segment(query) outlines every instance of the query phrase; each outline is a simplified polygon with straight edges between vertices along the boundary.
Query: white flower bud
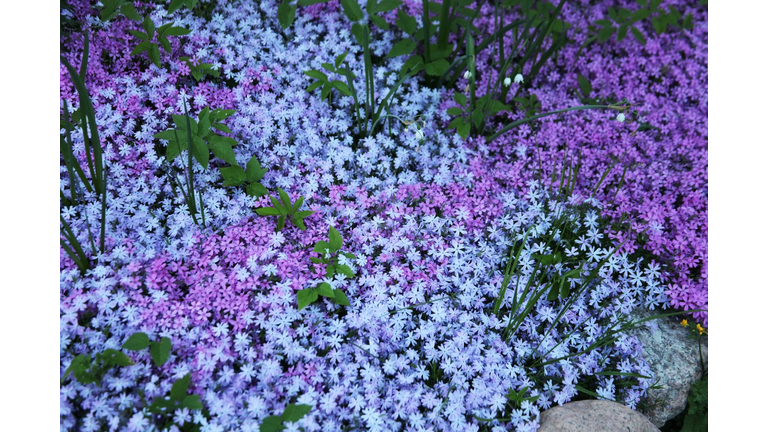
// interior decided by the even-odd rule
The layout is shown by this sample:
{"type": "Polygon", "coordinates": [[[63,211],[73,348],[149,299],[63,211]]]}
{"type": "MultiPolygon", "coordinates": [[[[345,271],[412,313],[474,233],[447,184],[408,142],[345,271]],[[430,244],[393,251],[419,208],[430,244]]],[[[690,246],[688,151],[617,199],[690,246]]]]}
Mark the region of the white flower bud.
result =
{"type": "Polygon", "coordinates": [[[625,114],[623,113],[619,113],[616,119],[616,120],[621,123],[622,122],[625,120],[625,114]]]}
{"type": "Polygon", "coordinates": [[[524,81],[522,74],[519,74],[518,72],[514,78],[514,82],[517,83],[523,83],[524,81]]]}
{"type": "Polygon", "coordinates": [[[503,82],[503,84],[505,87],[509,87],[511,85],[512,81],[510,77],[506,77],[503,82]]]}
{"type": "Polygon", "coordinates": [[[468,79],[472,76],[471,75],[470,71],[466,71],[464,74],[464,79],[468,79]]]}
{"type": "Polygon", "coordinates": [[[417,128],[415,134],[416,138],[420,141],[424,139],[425,135],[423,131],[422,130],[417,128]]]}

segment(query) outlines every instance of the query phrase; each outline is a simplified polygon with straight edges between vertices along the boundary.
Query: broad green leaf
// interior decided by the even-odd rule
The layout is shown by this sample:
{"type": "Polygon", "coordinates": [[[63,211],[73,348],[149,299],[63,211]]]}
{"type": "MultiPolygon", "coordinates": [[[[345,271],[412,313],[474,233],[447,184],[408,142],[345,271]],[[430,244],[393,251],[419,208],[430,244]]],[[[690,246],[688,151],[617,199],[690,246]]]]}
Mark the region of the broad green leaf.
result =
{"type": "MultiPolygon", "coordinates": [[[[185,115],[176,115],[172,115],[174,123],[178,129],[184,132],[184,138],[186,138],[187,124],[185,115]]],[[[197,124],[196,120],[190,117],[189,119],[191,128],[194,132],[197,130],[197,124]]]]}
{"type": "Polygon", "coordinates": [[[210,111],[208,107],[206,107],[198,114],[198,122],[197,133],[202,137],[206,136],[209,131],[211,123],[210,118],[210,111]]]}
{"type": "Polygon", "coordinates": [[[642,33],[637,29],[634,27],[630,27],[630,30],[637,41],[643,45],[647,44],[646,43],[646,40],[642,33]]]}
{"type": "Polygon", "coordinates": [[[131,57],[149,49],[153,44],[151,42],[147,41],[143,41],[130,53],[131,57]]]}
{"type": "Polygon", "coordinates": [[[437,76],[442,76],[450,67],[450,63],[445,59],[438,59],[427,64],[425,69],[428,75],[437,76]]]}
{"type": "Polygon", "coordinates": [[[246,181],[251,182],[256,182],[261,180],[264,176],[267,170],[262,168],[258,160],[254,156],[247,162],[246,169],[246,181]]]}
{"type": "Polygon", "coordinates": [[[348,277],[348,278],[352,278],[355,276],[354,273],[349,266],[340,264],[335,266],[337,272],[342,274],[348,277]]]}
{"type": "Polygon", "coordinates": [[[142,17],[137,13],[132,3],[126,3],[121,6],[120,10],[123,15],[130,19],[134,21],[142,21],[142,17]]]}
{"type": "Polygon", "coordinates": [[[71,373],[74,373],[76,378],[78,377],[78,374],[82,373],[90,364],[90,355],[82,354],[75,356],[74,358],[65,372],[61,382],[71,373]]]}
{"type": "Polygon", "coordinates": [[[447,114],[451,115],[452,116],[457,116],[463,114],[463,110],[461,108],[453,107],[451,108],[449,108],[446,110],[447,114]]]}
{"type": "Polygon", "coordinates": [[[295,405],[290,403],[285,409],[281,417],[285,421],[295,422],[299,420],[305,416],[311,409],[310,405],[301,404],[295,405]]]}
{"type": "Polygon", "coordinates": [[[223,167],[219,168],[223,178],[224,178],[224,186],[239,186],[244,182],[246,177],[245,172],[241,167],[235,165],[230,167],[223,167]]]}
{"type": "Polygon", "coordinates": [[[412,67],[416,66],[416,68],[413,72],[415,73],[423,69],[424,69],[424,62],[422,56],[417,54],[412,56],[407,60],[406,60],[401,68],[400,73],[399,73],[401,77],[405,75],[412,67]]]}
{"type": "Polygon", "coordinates": [[[173,384],[170,393],[171,400],[181,402],[186,398],[189,386],[191,382],[191,374],[187,373],[184,377],[177,379],[173,384]]]}
{"type": "Polygon", "coordinates": [[[334,302],[340,305],[345,306],[350,306],[350,304],[348,299],[344,292],[338,289],[334,289],[334,302]]]}
{"type": "Polygon", "coordinates": [[[582,94],[585,98],[589,97],[593,89],[591,85],[591,84],[587,78],[580,74],[578,74],[577,77],[578,84],[582,94]]]}
{"type": "Polygon", "coordinates": [[[225,133],[232,133],[232,132],[228,126],[227,126],[222,123],[213,123],[211,127],[225,133]]]}
{"type": "Polygon", "coordinates": [[[633,13],[629,20],[629,24],[631,24],[642,20],[648,17],[650,13],[648,10],[643,8],[638,10],[633,13]]]}
{"type": "Polygon", "coordinates": [[[329,72],[333,73],[337,72],[336,71],[333,65],[329,63],[324,63],[326,62],[322,63],[321,62],[321,67],[322,67],[329,72]]]}
{"type": "Polygon", "coordinates": [[[148,57],[153,64],[159,68],[161,65],[159,49],[157,44],[154,43],[153,42],[147,50],[147,53],[148,57]]]}
{"type": "Polygon", "coordinates": [[[279,210],[281,214],[286,215],[288,212],[289,208],[287,208],[278,200],[271,196],[269,197],[274,207],[278,209],[279,210]]]}
{"type": "Polygon", "coordinates": [[[128,30],[129,33],[134,36],[140,39],[145,40],[149,40],[149,39],[145,33],[138,31],[132,30],[128,30]]]}
{"type": "Polygon", "coordinates": [[[377,6],[375,12],[376,13],[388,12],[396,9],[404,3],[400,0],[382,0],[377,6]]]}
{"type": "Polygon", "coordinates": [[[280,188],[278,186],[278,191],[280,198],[280,199],[286,210],[290,210],[291,208],[291,201],[287,193],[280,188]]]}
{"type": "Polygon", "coordinates": [[[262,216],[280,216],[282,213],[277,209],[273,207],[262,207],[255,209],[256,213],[262,216]]]}
{"type": "Polygon", "coordinates": [[[200,399],[200,395],[187,395],[182,403],[182,408],[187,408],[191,410],[200,410],[204,407],[200,399]]]}
{"type": "Polygon", "coordinates": [[[349,52],[346,52],[336,57],[335,62],[335,67],[338,68],[340,67],[346,57],[348,53],[349,52]]]}
{"type": "Polygon", "coordinates": [[[273,415],[265,418],[260,425],[259,432],[278,432],[284,430],[285,428],[282,423],[283,423],[282,417],[273,415]]]}
{"type": "Polygon", "coordinates": [[[155,27],[148,14],[144,19],[142,23],[142,26],[146,33],[150,39],[154,37],[155,31],[155,27]]]}
{"type": "Polygon", "coordinates": [[[169,15],[174,12],[180,8],[184,5],[184,0],[172,0],[170,5],[167,11],[169,15]]]}
{"type": "Polygon", "coordinates": [[[363,12],[356,0],[340,0],[341,5],[344,13],[350,21],[354,22],[359,21],[364,18],[363,12]]]}
{"type": "Polygon", "coordinates": [[[334,298],[335,296],[333,290],[329,284],[325,282],[323,282],[318,285],[317,290],[318,294],[325,297],[330,298],[334,298]]]}
{"type": "Polygon", "coordinates": [[[416,42],[410,39],[404,39],[394,44],[390,51],[385,56],[390,58],[410,54],[414,50],[416,46],[416,42]]]}
{"type": "Polygon", "coordinates": [[[462,119],[461,123],[456,126],[457,127],[457,131],[462,139],[467,139],[468,136],[471,129],[471,125],[466,119],[462,119]]]}
{"type": "Polygon", "coordinates": [[[627,31],[628,29],[626,24],[621,24],[618,30],[617,37],[617,41],[621,41],[626,37],[627,31]]]}
{"type": "Polygon", "coordinates": [[[228,110],[217,109],[212,112],[215,116],[216,121],[221,121],[226,119],[230,117],[236,113],[236,109],[235,111],[234,109],[228,110]]]}
{"type": "Polygon", "coordinates": [[[609,27],[603,27],[598,33],[598,42],[602,43],[606,41],[617,29],[611,26],[607,26],[609,27]]]}
{"type": "Polygon", "coordinates": [[[341,236],[339,232],[333,227],[329,227],[329,243],[332,253],[340,250],[343,246],[343,241],[341,236]]]}
{"type": "Polygon", "coordinates": [[[389,24],[382,18],[376,15],[369,15],[370,20],[372,21],[374,25],[387,32],[390,28],[389,24]]]}
{"type": "Polygon", "coordinates": [[[191,30],[181,27],[170,27],[165,33],[166,36],[182,36],[191,33],[191,30]]]}
{"type": "Polygon", "coordinates": [[[331,248],[330,244],[322,240],[317,242],[313,249],[314,252],[319,253],[323,255],[326,253],[326,249],[330,250],[331,248]]]}
{"type": "Polygon", "coordinates": [[[158,40],[162,46],[165,51],[170,54],[172,48],[170,43],[166,36],[162,35],[158,35],[158,40]]]}
{"type": "Polygon", "coordinates": [[[342,253],[346,258],[350,259],[354,259],[356,258],[354,254],[350,253],[342,253]]]}
{"type": "Polygon", "coordinates": [[[105,349],[100,355],[106,367],[119,366],[129,366],[135,363],[125,354],[121,352],[114,349],[105,349]]]}
{"type": "Polygon", "coordinates": [[[417,22],[415,18],[407,14],[404,9],[399,9],[397,13],[398,18],[395,22],[395,25],[409,35],[413,35],[417,28],[417,22]]]}
{"type": "Polygon", "coordinates": [[[298,218],[294,215],[291,219],[292,223],[301,230],[305,232],[306,228],[301,218],[298,218]]]}
{"type": "Polygon", "coordinates": [[[326,74],[320,71],[314,70],[308,70],[310,71],[305,71],[304,74],[312,78],[314,78],[322,81],[323,82],[327,82],[328,78],[326,74]]]}
{"type": "Polygon", "coordinates": [[[223,137],[214,134],[209,137],[209,146],[215,156],[233,165],[238,165],[232,147],[236,142],[233,138],[223,137]]]}
{"type": "Polygon", "coordinates": [[[202,139],[198,135],[193,135],[192,145],[191,149],[193,157],[202,165],[204,169],[207,169],[209,160],[209,148],[202,139]]]}
{"type": "Polygon", "coordinates": [[[330,83],[325,83],[322,88],[321,92],[321,96],[320,99],[322,100],[328,97],[332,88],[333,88],[330,83]]]}
{"type": "Polygon", "coordinates": [[[329,83],[341,93],[346,96],[352,96],[352,94],[347,85],[341,81],[337,80],[335,80],[329,83]]]}
{"type": "Polygon", "coordinates": [[[301,211],[295,214],[295,218],[302,219],[314,213],[314,211],[301,211]]]}
{"type": "Polygon", "coordinates": [[[318,293],[313,289],[304,289],[297,292],[298,305],[298,309],[300,310],[318,299],[318,293]]]}
{"type": "Polygon", "coordinates": [[[285,0],[278,6],[278,19],[283,30],[287,29],[294,22],[296,13],[296,7],[291,5],[289,0],[285,0]]]}
{"type": "Polygon", "coordinates": [[[137,351],[142,350],[150,346],[150,342],[149,338],[146,333],[138,332],[133,334],[126,340],[121,348],[133,351],[137,351]]]}
{"type": "Polygon", "coordinates": [[[364,26],[359,23],[355,22],[352,26],[351,28],[351,32],[357,42],[362,46],[364,43],[364,38],[365,30],[364,26]]]}
{"type": "Polygon", "coordinates": [[[172,344],[170,339],[166,337],[162,337],[159,342],[151,342],[150,353],[151,357],[157,366],[162,366],[168,360],[172,348],[172,344]]]}
{"type": "Polygon", "coordinates": [[[268,190],[259,182],[252,182],[246,187],[246,191],[247,195],[258,198],[268,194],[268,190]]]}
{"type": "Polygon", "coordinates": [[[453,98],[454,100],[462,106],[466,106],[467,101],[467,97],[463,93],[457,92],[455,92],[453,98]]]}
{"type": "Polygon", "coordinates": [[[182,133],[176,130],[172,130],[169,132],[173,132],[174,136],[169,142],[166,148],[166,155],[168,162],[172,161],[179,155],[181,151],[187,150],[187,143],[186,139],[181,139],[182,133]]]}
{"type": "Polygon", "coordinates": [[[310,257],[310,261],[313,263],[317,264],[321,264],[323,261],[321,259],[314,257],[310,257]]]}
{"type": "Polygon", "coordinates": [[[325,84],[325,82],[318,80],[306,88],[307,93],[308,92],[311,92],[325,84]]]}

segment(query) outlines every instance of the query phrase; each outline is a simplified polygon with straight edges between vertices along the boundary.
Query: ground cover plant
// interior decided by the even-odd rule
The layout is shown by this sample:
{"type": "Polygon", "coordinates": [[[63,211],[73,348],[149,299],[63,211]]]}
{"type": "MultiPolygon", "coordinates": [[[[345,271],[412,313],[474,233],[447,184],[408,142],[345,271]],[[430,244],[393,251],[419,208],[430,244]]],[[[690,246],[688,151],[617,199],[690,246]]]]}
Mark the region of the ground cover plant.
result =
{"type": "MultiPolygon", "coordinates": [[[[61,346],[61,430],[147,431],[537,430],[541,410],[582,398],[604,398],[637,408],[655,381],[631,328],[645,323],[630,320],[634,308],[645,307],[707,327],[707,2],[677,1],[400,1],[103,1],[61,0],[61,346]]],[[[706,412],[706,384],[691,398],[693,409],[706,412]]]]}

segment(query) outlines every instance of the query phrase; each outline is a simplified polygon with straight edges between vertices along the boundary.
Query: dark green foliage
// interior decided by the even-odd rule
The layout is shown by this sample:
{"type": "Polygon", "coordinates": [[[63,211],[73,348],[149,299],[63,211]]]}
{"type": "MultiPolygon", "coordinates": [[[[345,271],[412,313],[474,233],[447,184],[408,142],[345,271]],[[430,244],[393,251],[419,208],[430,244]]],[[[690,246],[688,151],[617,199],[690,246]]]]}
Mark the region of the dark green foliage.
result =
{"type": "Polygon", "coordinates": [[[286,220],[290,220],[294,225],[303,231],[306,229],[302,220],[315,212],[313,211],[298,211],[301,207],[304,201],[304,197],[300,197],[296,202],[292,204],[290,198],[282,189],[278,188],[280,199],[279,201],[273,197],[269,197],[274,207],[263,207],[256,209],[257,214],[264,216],[278,216],[276,232],[282,230],[285,225],[286,220]]]}
{"type": "MultiPolygon", "coordinates": [[[[326,269],[325,277],[330,280],[337,274],[342,274],[349,278],[356,276],[349,266],[339,263],[338,256],[343,255],[348,259],[354,259],[355,255],[339,251],[343,246],[343,241],[339,232],[334,227],[329,227],[329,241],[318,241],[312,250],[321,256],[309,258],[313,263],[325,265],[326,269]]],[[[319,296],[325,297],[337,304],[344,306],[349,306],[350,304],[344,292],[337,289],[332,289],[330,284],[322,282],[315,288],[309,288],[298,291],[298,308],[301,309],[318,300],[319,296]]]]}
{"type": "Polygon", "coordinates": [[[311,410],[311,406],[303,404],[289,404],[285,409],[281,416],[269,416],[265,418],[260,427],[259,432],[278,432],[285,429],[283,422],[287,421],[292,422],[296,422],[305,416],[311,410]]]}

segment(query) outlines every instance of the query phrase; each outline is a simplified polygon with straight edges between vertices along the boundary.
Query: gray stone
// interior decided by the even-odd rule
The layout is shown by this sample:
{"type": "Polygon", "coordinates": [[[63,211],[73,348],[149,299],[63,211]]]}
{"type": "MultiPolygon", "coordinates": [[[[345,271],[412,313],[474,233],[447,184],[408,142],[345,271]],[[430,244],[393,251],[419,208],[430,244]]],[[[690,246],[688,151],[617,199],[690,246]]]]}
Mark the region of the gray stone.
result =
{"type": "MultiPolygon", "coordinates": [[[[685,410],[689,393],[693,384],[702,377],[703,372],[700,360],[698,342],[694,339],[688,339],[689,330],[682,326],[680,316],[672,316],[653,320],[639,325],[635,333],[643,346],[643,355],[657,379],[661,389],[650,389],[639,409],[655,426],[661,427],[669,420],[685,410]]],[[[669,312],[661,310],[651,311],[644,309],[639,309],[630,316],[634,320],[669,312]]],[[[701,355],[706,369],[708,360],[707,336],[704,336],[701,345],[701,355]]]]}
{"type": "Polygon", "coordinates": [[[564,404],[560,406],[556,406],[545,411],[540,415],[540,425],[539,432],[659,432],[659,429],[640,413],[620,403],[602,400],[583,400],[564,404]]]}

